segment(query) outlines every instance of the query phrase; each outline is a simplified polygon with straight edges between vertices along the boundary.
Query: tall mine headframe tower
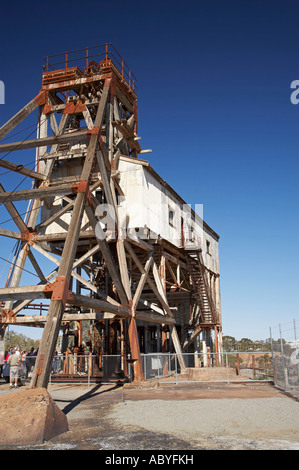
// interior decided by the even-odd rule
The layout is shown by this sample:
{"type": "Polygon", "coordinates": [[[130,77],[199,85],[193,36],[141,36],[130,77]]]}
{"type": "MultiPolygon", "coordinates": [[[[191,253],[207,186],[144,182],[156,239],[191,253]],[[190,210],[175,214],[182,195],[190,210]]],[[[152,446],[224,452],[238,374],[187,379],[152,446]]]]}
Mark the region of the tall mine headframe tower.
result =
{"type": "Polygon", "coordinates": [[[153,169],[146,160],[138,157],[145,152],[139,145],[136,79],[129,67],[111,44],[94,47],[47,58],[42,77],[42,87],[38,95],[0,128],[0,141],[36,109],[39,114],[38,134],[36,139],[0,144],[0,153],[5,154],[15,150],[36,149],[36,162],[34,170],[28,169],[22,160],[17,165],[1,157],[0,167],[25,176],[29,189],[8,191],[0,184],[0,203],[6,208],[18,231],[0,228],[0,235],[19,240],[19,249],[7,283],[0,291],[2,338],[8,324],[38,326],[43,325],[44,329],[30,387],[47,387],[53,358],[60,330],[68,337],[70,324],[76,324],[76,345],[80,354],[82,346],[82,320],[88,320],[94,333],[91,346],[99,356],[120,354],[122,372],[126,377],[129,363],[133,368],[135,380],[144,379],[140,354],[159,351],[176,353],[182,371],[186,366],[183,352],[213,346],[216,353],[221,351],[221,320],[218,247],[218,236],[153,169]],[[43,305],[48,311],[44,316],[23,314],[37,299],[47,299],[43,305]],[[35,285],[23,285],[22,276],[29,261],[40,281],[35,285]],[[17,207],[18,201],[30,201],[27,216],[23,219],[17,207]],[[37,260],[37,254],[54,263],[51,272],[45,274],[43,264],[37,260]]]}

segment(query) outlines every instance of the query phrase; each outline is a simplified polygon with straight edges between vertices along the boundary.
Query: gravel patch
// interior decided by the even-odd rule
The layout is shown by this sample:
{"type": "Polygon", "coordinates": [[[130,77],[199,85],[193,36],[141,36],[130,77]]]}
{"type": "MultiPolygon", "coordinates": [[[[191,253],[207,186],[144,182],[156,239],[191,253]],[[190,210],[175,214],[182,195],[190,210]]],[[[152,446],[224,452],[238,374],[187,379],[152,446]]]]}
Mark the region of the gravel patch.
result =
{"type": "Polygon", "coordinates": [[[287,397],[272,397],[260,399],[224,399],[220,400],[210,399],[186,401],[166,401],[162,400],[126,401],[115,404],[112,409],[110,416],[114,423],[120,426],[131,426],[154,432],[166,433],[186,439],[215,438],[224,438],[231,437],[251,439],[266,439],[291,441],[295,447],[299,449],[299,403],[287,397]]]}
{"type": "MultiPolygon", "coordinates": [[[[164,387],[136,388],[117,387],[110,384],[90,387],[79,386],[51,385],[50,393],[59,407],[66,414],[70,430],[40,445],[17,447],[29,450],[100,450],[104,452],[119,451],[192,451],[195,457],[198,451],[205,450],[299,450],[299,402],[266,384],[234,385],[217,384],[205,386],[196,384],[164,389],[164,387]]],[[[0,387],[0,393],[10,393],[7,386],[0,387]]]]}

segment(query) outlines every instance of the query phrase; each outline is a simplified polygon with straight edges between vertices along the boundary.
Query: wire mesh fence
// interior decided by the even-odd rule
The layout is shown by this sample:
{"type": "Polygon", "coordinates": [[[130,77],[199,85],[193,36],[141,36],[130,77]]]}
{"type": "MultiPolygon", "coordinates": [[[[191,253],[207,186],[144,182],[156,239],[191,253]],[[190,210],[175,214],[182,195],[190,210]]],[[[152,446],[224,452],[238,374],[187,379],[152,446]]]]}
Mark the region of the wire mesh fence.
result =
{"type": "MultiPolygon", "coordinates": [[[[143,372],[145,380],[158,379],[164,383],[201,382],[226,382],[269,381],[286,391],[292,391],[299,395],[299,347],[298,334],[299,322],[293,321],[270,328],[270,336],[271,350],[263,351],[252,350],[215,353],[209,351],[177,354],[173,353],[155,353],[141,354],[141,359],[143,372]]],[[[55,355],[52,362],[50,382],[90,383],[101,382],[132,381],[134,377],[134,361],[131,357],[119,354],[115,355],[101,355],[68,353],[55,355]]],[[[36,356],[21,357],[20,378],[29,381],[35,366],[36,356]]],[[[4,342],[0,348],[0,376],[9,382],[9,366],[4,359],[4,342]]]]}
{"type": "Polygon", "coordinates": [[[299,392],[299,343],[298,339],[299,331],[299,322],[294,319],[293,321],[275,326],[270,328],[273,368],[274,384],[286,391],[292,391],[298,394],[299,392]]]}
{"type": "Polygon", "coordinates": [[[238,353],[234,352],[218,353],[202,353],[166,354],[158,353],[141,355],[143,367],[144,376],[146,380],[159,378],[161,383],[203,382],[243,382],[255,380],[256,381],[273,381],[272,361],[271,352],[266,352],[246,352],[238,353]],[[182,361],[186,367],[182,367],[182,361]]]}
{"type": "MultiPolygon", "coordinates": [[[[141,358],[143,373],[146,380],[158,379],[163,383],[202,382],[224,382],[269,381],[273,381],[272,352],[252,352],[229,352],[221,353],[201,352],[179,354],[169,353],[159,353],[141,354],[141,358]]],[[[111,382],[132,381],[134,377],[134,361],[130,356],[81,354],[59,354],[54,356],[51,369],[50,382],[79,383],[111,382]]],[[[35,366],[36,356],[27,356],[21,358],[19,375],[20,379],[30,380],[35,366]]],[[[2,366],[2,377],[9,381],[9,365],[5,362],[2,366]]]]}

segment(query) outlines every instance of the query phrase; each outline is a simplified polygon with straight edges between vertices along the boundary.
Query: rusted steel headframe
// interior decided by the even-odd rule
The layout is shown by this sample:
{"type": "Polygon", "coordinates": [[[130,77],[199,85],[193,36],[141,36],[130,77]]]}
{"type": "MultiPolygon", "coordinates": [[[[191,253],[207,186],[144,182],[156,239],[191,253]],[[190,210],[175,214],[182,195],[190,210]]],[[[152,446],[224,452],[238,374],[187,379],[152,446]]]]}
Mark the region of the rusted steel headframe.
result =
{"type": "MultiPolygon", "coordinates": [[[[75,132],[66,133],[65,126],[68,119],[83,115],[88,127],[86,132],[79,132],[78,141],[82,138],[87,145],[79,179],[69,184],[53,185],[51,179],[55,159],[44,160],[40,158],[37,164],[43,163],[43,171],[36,172],[31,176],[36,180],[33,189],[14,194],[14,198],[8,196],[1,185],[0,192],[4,205],[13,217],[21,233],[3,231],[3,235],[14,236],[21,241],[22,246],[17,265],[22,270],[28,255],[42,279],[43,274],[34,257],[31,248],[43,249],[40,243],[45,241],[54,244],[58,234],[51,236],[39,234],[43,224],[36,224],[42,198],[69,195],[74,197],[71,207],[72,215],[67,233],[63,239],[62,251],[55,282],[43,279],[42,295],[50,300],[47,318],[30,387],[47,387],[54,352],[66,305],[89,305],[97,311],[109,310],[115,313],[115,318],[124,319],[128,322],[128,337],[135,379],[143,379],[143,374],[136,320],[136,311],[138,300],[134,304],[128,281],[128,269],[126,265],[125,244],[118,240],[116,244],[116,252],[112,253],[111,248],[105,239],[97,239],[95,232],[97,220],[95,216],[95,200],[91,188],[95,184],[93,174],[96,164],[100,167],[101,187],[107,201],[114,205],[116,216],[116,230],[118,226],[115,188],[111,176],[111,170],[115,171],[115,162],[113,156],[113,142],[103,142],[103,135],[111,124],[107,106],[113,107],[116,99],[125,107],[133,122],[132,128],[120,120],[115,122],[116,129],[121,130],[133,157],[141,150],[134,137],[138,128],[136,81],[131,71],[116,54],[109,55],[109,49],[105,44],[105,56],[98,64],[88,58],[90,53],[86,52],[86,66],[83,70],[69,65],[70,55],[66,56],[65,66],[59,69],[50,70],[49,61],[43,75],[42,88],[39,94],[14,117],[0,129],[0,138],[4,137],[35,109],[39,108],[41,119],[49,119],[52,127],[53,121],[52,117],[58,111],[61,115],[61,121],[53,136],[41,137],[19,148],[31,148],[52,145],[52,151],[59,151],[59,145],[67,146],[76,136],[75,132]],[[87,216],[115,289],[113,304],[107,295],[105,301],[80,297],[69,291],[75,258],[78,258],[77,245],[84,235],[80,229],[84,212],[87,216]],[[14,204],[14,200],[23,199],[33,199],[29,220],[25,225],[14,204]],[[88,107],[92,99],[93,117],[88,107]]],[[[8,318],[10,324],[20,310],[20,303],[26,307],[32,299],[23,299],[18,302],[7,301],[1,311],[3,326],[8,318]]],[[[145,267],[141,268],[140,293],[153,261],[149,259],[145,267]]],[[[173,317],[164,298],[160,298],[166,315],[165,320],[174,322],[173,317]]],[[[19,285],[21,275],[19,272],[13,276],[12,288],[19,285]]],[[[158,295],[158,291],[148,277],[147,281],[158,295]]],[[[154,321],[155,312],[149,321],[154,321]]]]}

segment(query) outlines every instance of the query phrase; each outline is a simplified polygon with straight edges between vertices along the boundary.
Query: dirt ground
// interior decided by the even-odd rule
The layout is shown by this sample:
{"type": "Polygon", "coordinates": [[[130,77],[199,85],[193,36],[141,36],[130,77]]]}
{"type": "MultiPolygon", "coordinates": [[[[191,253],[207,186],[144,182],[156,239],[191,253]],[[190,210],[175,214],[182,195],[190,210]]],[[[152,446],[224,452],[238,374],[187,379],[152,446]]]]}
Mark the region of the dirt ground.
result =
{"type": "MultiPolygon", "coordinates": [[[[179,450],[188,451],[211,450],[299,450],[299,402],[266,383],[226,384],[205,384],[163,385],[155,383],[152,387],[137,388],[129,386],[105,385],[76,385],[54,384],[49,386],[48,391],[68,418],[69,431],[37,446],[15,447],[13,449],[40,450],[99,450],[108,451],[179,450]]],[[[0,386],[0,393],[18,393],[10,390],[6,383],[0,386]]]]}

